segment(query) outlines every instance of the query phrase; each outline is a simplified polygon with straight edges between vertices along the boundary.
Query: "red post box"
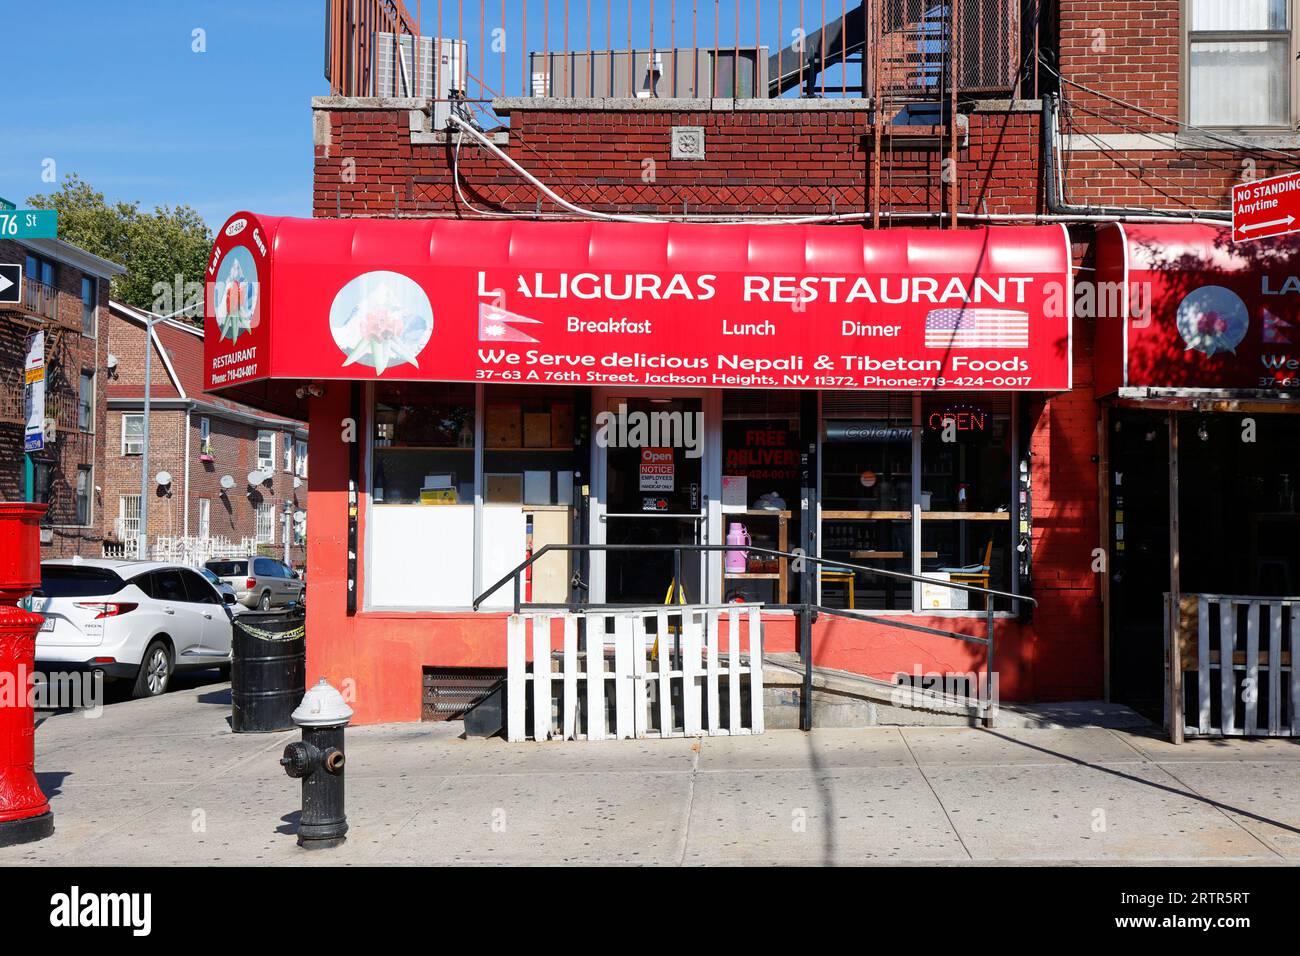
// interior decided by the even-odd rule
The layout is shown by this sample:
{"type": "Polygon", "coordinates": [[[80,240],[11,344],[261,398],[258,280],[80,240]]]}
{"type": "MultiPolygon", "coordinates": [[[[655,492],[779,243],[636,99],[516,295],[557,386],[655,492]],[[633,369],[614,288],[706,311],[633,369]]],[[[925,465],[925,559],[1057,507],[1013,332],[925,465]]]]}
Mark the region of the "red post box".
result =
{"type": "Polygon", "coordinates": [[[34,717],[30,692],[34,662],[35,638],[43,617],[23,610],[16,605],[40,583],[39,521],[47,505],[25,503],[0,503],[0,846],[40,840],[53,833],[53,815],[34,774],[34,717]]]}

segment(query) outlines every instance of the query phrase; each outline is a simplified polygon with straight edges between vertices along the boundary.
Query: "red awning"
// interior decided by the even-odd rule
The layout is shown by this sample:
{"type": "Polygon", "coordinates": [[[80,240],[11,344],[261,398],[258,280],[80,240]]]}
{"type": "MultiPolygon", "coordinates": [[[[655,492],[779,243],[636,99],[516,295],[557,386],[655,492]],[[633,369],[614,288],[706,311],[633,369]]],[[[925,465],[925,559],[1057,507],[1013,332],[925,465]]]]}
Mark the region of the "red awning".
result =
{"type": "Polygon", "coordinates": [[[232,390],[252,404],[277,380],[380,379],[710,387],[904,389],[1065,389],[1070,387],[1070,243],[1062,226],[954,230],[871,230],[848,227],[425,220],[302,220],[239,213],[220,230],[208,271],[205,361],[208,390],[232,390]]]}
{"type": "Polygon", "coordinates": [[[1267,394],[1296,389],[1300,382],[1300,236],[1235,244],[1229,228],[1190,224],[1110,224],[1098,230],[1095,297],[1087,304],[1081,295],[1076,304],[1081,314],[1090,309],[1097,317],[1097,378],[1099,395],[1126,388],[1255,390],[1267,394]]]}

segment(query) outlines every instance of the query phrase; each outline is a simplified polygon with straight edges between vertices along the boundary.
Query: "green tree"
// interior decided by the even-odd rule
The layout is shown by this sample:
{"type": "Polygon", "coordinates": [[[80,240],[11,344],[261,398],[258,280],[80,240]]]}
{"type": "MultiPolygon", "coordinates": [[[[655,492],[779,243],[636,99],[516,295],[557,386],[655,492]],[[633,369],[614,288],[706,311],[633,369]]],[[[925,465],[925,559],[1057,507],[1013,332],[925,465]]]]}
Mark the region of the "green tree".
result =
{"type": "MultiPolygon", "coordinates": [[[[200,302],[204,273],[213,239],[210,230],[196,211],[187,205],[157,207],[151,212],[142,212],[136,202],[108,203],[103,195],[75,174],[68,175],[56,192],[29,196],[28,206],[59,211],[59,238],[126,267],[127,273],[112,279],[112,297],[136,307],[166,314],[181,308],[188,301],[200,302]]],[[[195,307],[195,319],[201,314],[201,308],[195,307]]]]}

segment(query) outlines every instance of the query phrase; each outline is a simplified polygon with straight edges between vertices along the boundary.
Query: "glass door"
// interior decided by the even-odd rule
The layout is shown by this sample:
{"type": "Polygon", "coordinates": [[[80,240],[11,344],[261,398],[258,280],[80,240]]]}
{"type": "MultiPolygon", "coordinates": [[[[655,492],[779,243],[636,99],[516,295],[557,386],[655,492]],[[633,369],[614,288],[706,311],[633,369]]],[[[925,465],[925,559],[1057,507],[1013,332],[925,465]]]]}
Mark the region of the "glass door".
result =
{"type": "MultiPolygon", "coordinates": [[[[696,545],[712,543],[717,499],[717,435],[712,434],[711,398],[703,394],[655,394],[597,393],[593,423],[596,486],[591,516],[591,542],[610,545],[696,545]]],[[[591,555],[592,603],[655,605],[669,601],[699,603],[707,600],[718,584],[710,579],[713,561],[699,551],[683,550],[678,561],[673,551],[635,551],[612,548],[591,555]]]]}

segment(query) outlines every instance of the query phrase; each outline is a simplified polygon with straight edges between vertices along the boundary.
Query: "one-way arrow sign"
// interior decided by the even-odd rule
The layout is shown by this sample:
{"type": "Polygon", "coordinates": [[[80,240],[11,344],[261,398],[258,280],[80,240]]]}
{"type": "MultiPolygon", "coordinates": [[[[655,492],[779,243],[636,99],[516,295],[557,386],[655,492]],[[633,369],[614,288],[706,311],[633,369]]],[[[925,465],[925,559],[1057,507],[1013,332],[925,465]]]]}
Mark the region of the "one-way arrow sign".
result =
{"type": "Polygon", "coordinates": [[[1284,235],[1300,231],[1300,171],[1233,186],[1233,240],[1239,242],[1284,235]]]}
{"type": "Polygon", "coordinates": [[[20,264],[0,264],[0,304],[20,304],[22,300],[22,282],[23,270],[20,264]]]}

